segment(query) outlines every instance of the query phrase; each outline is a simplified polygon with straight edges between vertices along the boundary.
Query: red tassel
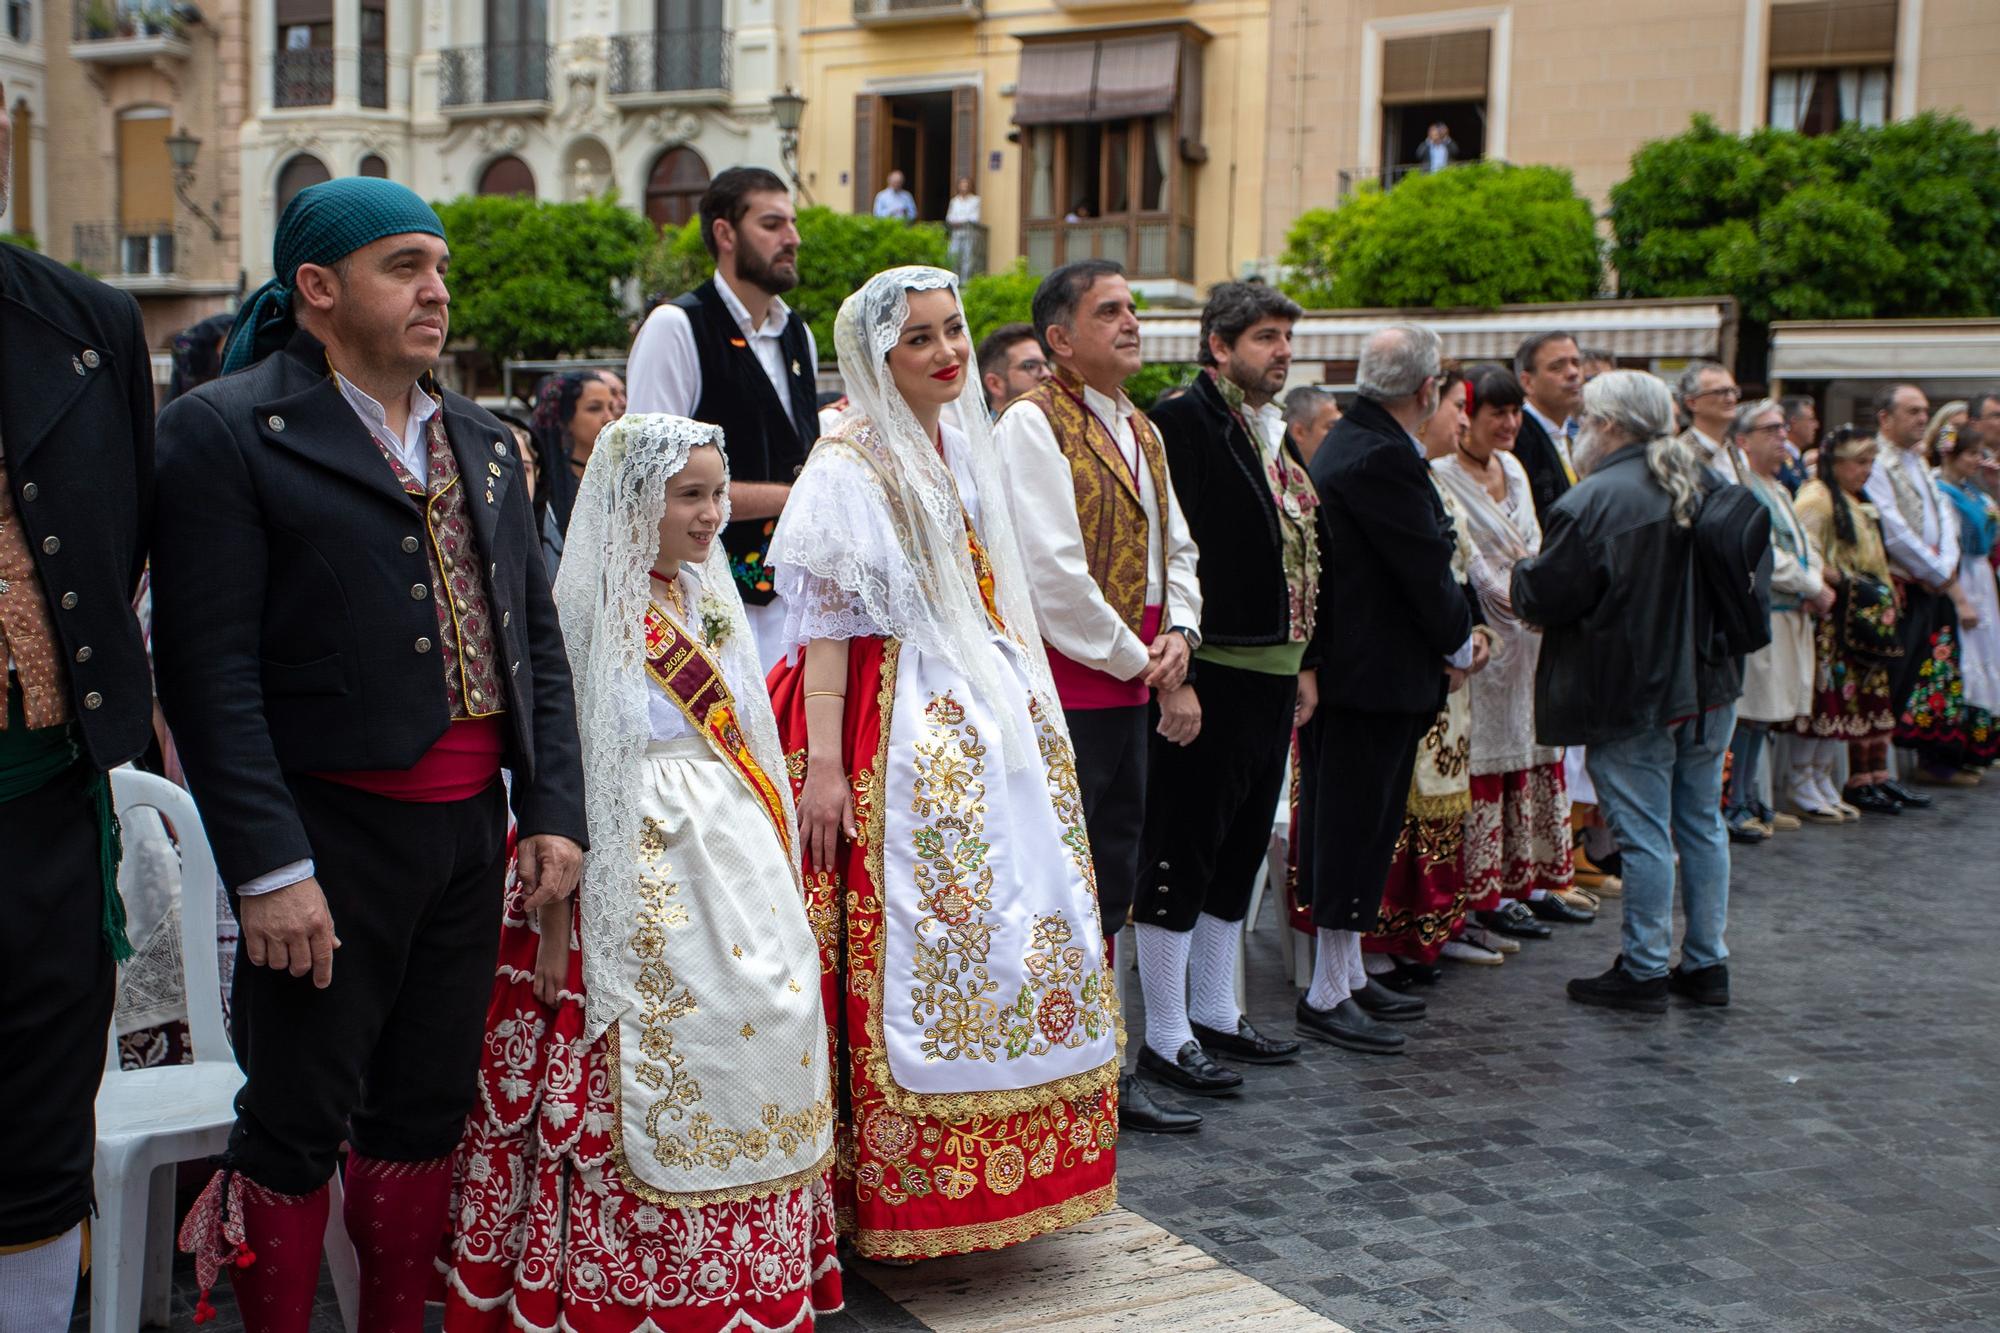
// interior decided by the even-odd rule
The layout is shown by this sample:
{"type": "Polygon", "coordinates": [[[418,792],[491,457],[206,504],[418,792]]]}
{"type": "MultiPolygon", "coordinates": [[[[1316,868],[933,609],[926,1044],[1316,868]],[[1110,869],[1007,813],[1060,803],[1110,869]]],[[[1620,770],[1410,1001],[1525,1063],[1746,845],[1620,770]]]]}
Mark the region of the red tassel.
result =
{"type": "Polygon", "coordinates": [[[193,1322],[198,1325],[213,1321],[217,1318],[217,1311],[207,1298],[207,1294],[203,1291],[195,1306],[193,1322]]]}
{"type": "Polygon", "coordinates": [[[255,1252],[246,1244],[239,1247],[233,1261],[235,1267],[239,1269],[246,1269],[256,1262],[255,1252]]]}

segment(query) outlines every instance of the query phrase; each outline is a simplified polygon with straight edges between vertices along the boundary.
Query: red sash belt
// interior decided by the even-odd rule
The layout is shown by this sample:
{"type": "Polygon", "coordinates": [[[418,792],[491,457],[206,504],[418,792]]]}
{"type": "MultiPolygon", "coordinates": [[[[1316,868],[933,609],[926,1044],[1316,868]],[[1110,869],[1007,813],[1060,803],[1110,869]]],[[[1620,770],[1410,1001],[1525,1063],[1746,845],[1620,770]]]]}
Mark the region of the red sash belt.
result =
{"type": "MultiPolygon", "coordinates": [[[[1149,701],[1149,689],[1136,677],[1129,681],[1121,681],[1105,672],[1079,664],[1051,648],[1048,655],[1052,677],[1064,710],[1141,706],[1149,701]]],[[[1160,630],[1163,614],[1162,605],[1147,605],[1143,611],[1139,636],[1149,647],[1160,630]]]]}
{"type": "Polygon", "coordinates": [[[389,799],[415,803],[444,803],[468,799],[481,793],[498,776],[505,747],[504,714],[454,721],[443,736],[410,768],[401,770],[361,770],[314,773],[310,776],[361,790],[389,799]]]}

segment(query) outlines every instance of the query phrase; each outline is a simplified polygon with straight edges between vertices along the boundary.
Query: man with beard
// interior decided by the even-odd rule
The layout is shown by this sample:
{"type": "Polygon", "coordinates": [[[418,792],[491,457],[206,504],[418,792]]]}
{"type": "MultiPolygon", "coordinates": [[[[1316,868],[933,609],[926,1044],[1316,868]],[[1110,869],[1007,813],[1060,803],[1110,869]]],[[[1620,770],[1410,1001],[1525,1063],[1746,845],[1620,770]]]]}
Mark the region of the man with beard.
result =
{"type": "MultiPolygon", "coordinates": [[[[1201,373],[1186,394],[1153,410],[1176,493],[1198,549],[1204,635],[1190,677],[1205,725],[1186,746],[1154,736],[1149,757],[1147,827],[1135,926],[1147,1022],[1138,1068],[1171,1085],[1204,1095],[1235,1091],[1243,1077],[1215,1060],[1279,1064],[1297,1057],[1299,1043],[1260,1034],[1238,1007],[1236,984],[1244,920],[1286,772],[1293,728],[1309,720],[1317,704],[1315,624],[1320,568],[1317,495],[1275,400],[1291,368],[1291,330],[1302,309],[1279,291],[1261,284],[1233,282],[1215,286],[1202,313],[1201,373]]],[[[1422,1002],[1393,997],[1396,1005],[1421,1012],[1422,1002]]]]}
{"type": "Polygon", "coordinates": [[[766,668],[776,662],[784,619],[764,559],[766,544],[818,429],[815,388],[817,351],[810,329],[781,298],[799,284],[796,258],[801,239],[790,194],[780,177],[763,168],[744,167],[725,170],[714,179],[699,205],[703,241],[716,263],[715,277],[652,312],[634,341],[628,361],[629,412],[680,415],[722,427],[729,460],[731,519],[723,540],[766,668]]]}

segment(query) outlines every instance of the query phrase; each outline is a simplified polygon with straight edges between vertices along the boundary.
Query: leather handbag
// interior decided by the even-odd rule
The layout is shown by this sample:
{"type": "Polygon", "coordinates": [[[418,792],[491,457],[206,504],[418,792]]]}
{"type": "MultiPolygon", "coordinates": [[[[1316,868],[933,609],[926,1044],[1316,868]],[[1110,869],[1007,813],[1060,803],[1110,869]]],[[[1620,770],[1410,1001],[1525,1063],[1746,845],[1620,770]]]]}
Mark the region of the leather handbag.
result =
{"type": "Polygon", "coordinates": [[[1893,586],[1866,574],[1850,573],[1841,584],[1834,612],[1843,653],[1864,665],[1886,667],[1896,665],[1905,655],[1905,650],[1899,639],[1900,615],[1893,586]]]}

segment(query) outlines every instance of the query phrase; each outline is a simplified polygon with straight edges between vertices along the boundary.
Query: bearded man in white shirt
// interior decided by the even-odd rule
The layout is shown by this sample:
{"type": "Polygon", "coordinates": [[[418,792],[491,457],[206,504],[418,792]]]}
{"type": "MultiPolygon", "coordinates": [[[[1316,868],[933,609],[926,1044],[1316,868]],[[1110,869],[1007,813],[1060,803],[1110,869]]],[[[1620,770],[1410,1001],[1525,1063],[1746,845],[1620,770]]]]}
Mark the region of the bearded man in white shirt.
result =
{"type": "MultiPolygon", "coordinates": [[[[1121,266],[1095,259],[1063,266],[1046,276],[1033,298],[1033,323],[1055,362],[1054,376],[1007,407],[996,426],[996,438],[1033,586],[1038,622],[1077,752],[1077,767],[1107,943],[1121,929],[1135,897],[1145,813],[1150,728],[1177,745],[1192,741],[1200,729],[1200,704],[1186,678],[1191,652],[1200,645],[1197,551],[1173,492],[1163,445],[1151,424],[1121,389],[1141,364],[1137,310],[1121,266]]],[[[1136,1080],[1121,1082],[1120,1115],[1124,1128],[1182,1133],[1198,1127],[1201,1117],[1159,1107],[1136,1080]]]]}

